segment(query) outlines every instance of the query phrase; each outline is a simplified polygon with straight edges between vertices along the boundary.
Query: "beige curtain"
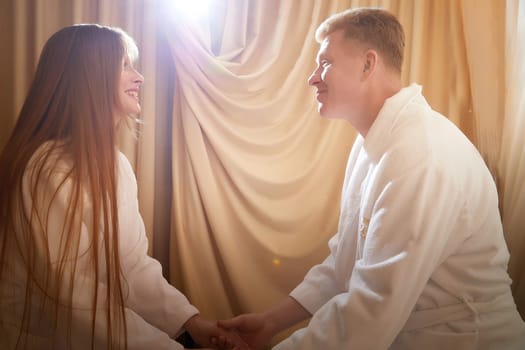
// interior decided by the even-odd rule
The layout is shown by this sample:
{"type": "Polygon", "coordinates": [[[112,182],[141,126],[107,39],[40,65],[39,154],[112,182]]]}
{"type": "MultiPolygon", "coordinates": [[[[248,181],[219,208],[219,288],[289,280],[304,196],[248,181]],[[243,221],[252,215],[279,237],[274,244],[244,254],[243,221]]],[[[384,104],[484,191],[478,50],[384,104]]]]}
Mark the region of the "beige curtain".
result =
{"type": "Polygon", "coordinates": [[[499,167],[501,176],[500,194],[502,198],[503,222],[511,256],[509,271],[514,280],[513,291],[519,309],[523,317],[525,313],[525,149],[524,145],[525,123],[525,66],[522,62],[525,62],[525,1],[521,0],[507,1],[506,16],[507,20],[506,29],[505,51],[506,55],[505,60],[506,66],[504,86],[505,96],[503,127],[499,167]]]}
{"type": "Polygon", "coordinates": [[[347,154],[356,134],[345,122],[325,120],[318,115],[312,91],[306,84],[318,47],[313,38],[314,29],[327,15],[351,6],[383,6],[398,15],[406,30],[407,43],[403,80],[422,84],[429,103],[456,123],[478,147],[494,175],[500,191],[503,221],[511,255],[510,269],[517,303],[525,312],[525,220],[525,154],[521,137],[525,130],[524,95],[524,4],[523,0],[359,1],[313,0],[220,0],[213,2],[209,17],[193,20],[176,13],[169,4],[179,0],[92,1],[88,0],[10,0],[0,2],[0,52],[0,67],[3,78],[0,82],[0,148],[5,143],[27,90],[40,49],[49,35],[64,25],[82,22],[97,22],[122,27],[137,39],[141,52],[139,66],[146,79],[142,96],[143,114],[138,139],[125,129],[122,135],[122,148],[134,165],[139,183],[139,199],[151,244],[151,254],[162,262],[167,277],[209,318],[224,318],[238,313],[265,309],[287,294],[301,280],[305,272],[327,254],[326,240],[336,231],[341,183],[347,154]]]}
{"type": "Polygon", "coordinates": [[[226,317],[237,313],[267,308],[293,288],[312,264],[320,261],[327,253],[326,240],[335,232],[340,188],[347,154],[355,135],[347,124],[319,119],[311,90],[305,82],[313,67],[317,46],[312,38],[315,27],[327,14],[347,7],[342,2],[265,0],[261,1],[224,1],[212,12],[224,16],[207,26],[180,16],[167,20],[168,42],[174,59],[175,73],[173,124],[173,219],[170,250],[170,266],[179,268],[170,271],[170,276],[209,317],[226,317]]]}

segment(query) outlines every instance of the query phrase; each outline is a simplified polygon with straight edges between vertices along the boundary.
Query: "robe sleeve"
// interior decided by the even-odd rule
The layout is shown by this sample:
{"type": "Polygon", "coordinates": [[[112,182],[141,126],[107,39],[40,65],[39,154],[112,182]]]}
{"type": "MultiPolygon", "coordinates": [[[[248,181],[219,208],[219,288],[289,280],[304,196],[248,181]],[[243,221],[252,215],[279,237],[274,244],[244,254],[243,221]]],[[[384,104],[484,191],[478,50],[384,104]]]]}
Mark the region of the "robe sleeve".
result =
{"type": "MultiPolygon", "coordinates": [[[[309,270],[304,279],[289,295],[302,305],[308,311],[313,314],[327,302],[336,295],[344,291],[345,286],[337,281],[336,274],[335,257],[339,248],[339,242],[341,238],[341,230],[328,241],[330,253],[326,259],[320,264],[316,265],[309,270]]],[[[357,159],[362,149],[364,140],[361,135],[358,135],[352,149],[347,162],[342,194],[343,199],[352,194],[346,193],[348,186],[348,182],[351,174],[356,165],[357,159]]],[[[354,254],[354,252],[345,252],[345,254],[354,254]]],[[[346,268],[351,269],[352,265],[346,268]]]]}
{"type": "Polygon", "coordinates": [[[121,226],[120,249],[123,263],[124,275],[129,286],[129,294],[126,305],[140,315],[150,323],[173,336],[180,332],[183,325],[190,317],[198,313],[197,309],[189,303],[186,297],[179,291],[168,283],[163,276],[160,263],[147,255],[148,244],[143,221],[139,211],[137,196],[137,188],[135,176],[128,161],[123,154],[120,154],[120,178],[119,191],[122,195],[119,210],[121,226]]]}
{"type": "Polygon", "coordinates": [[[313,314],[334,296],[340,293],[341,289],[336,283],[334,258],[337,247],[337,243],[339,239],[339,234],[335,234],[329,241],[330,254],[322,263],[315,266],[310,269],[304,279],[289,295],[298,302],[309,312],[313,314]]]}

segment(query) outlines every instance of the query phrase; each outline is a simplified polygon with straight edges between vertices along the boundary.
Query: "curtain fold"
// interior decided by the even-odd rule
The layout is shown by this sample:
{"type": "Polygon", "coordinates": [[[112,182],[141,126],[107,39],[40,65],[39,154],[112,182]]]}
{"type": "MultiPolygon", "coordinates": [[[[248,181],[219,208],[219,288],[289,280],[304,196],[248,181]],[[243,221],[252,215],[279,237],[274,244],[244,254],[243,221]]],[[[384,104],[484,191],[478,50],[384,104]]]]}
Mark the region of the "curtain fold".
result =
{"type": "MultiPolygon", "coordinates": [[[[172,265],[184,266],[173,279],[178,279],[188,295],[209,317],[220,318],[239,313],[268,307],[298,283],[309,266],[321,260],[327,254],[326,241],[336,230],[339,194],[347,154],[355,135],[348,125],[321,119],[317,114],[312,91],[308,88],[306,81],[313,68],[317,47],[312,34],[320,20],[329,14],[326,2],[272,1],[228,1],[222,21],[215,20],[225,29],[210,33],[209,28],[183,18],[177,18],[170,22],[170,45],[176,69],[176,81],[173,137],[178,140],[173,146],[173,190],[172,265]],[[223,37],[213,36],[223,31],[223,37]]],[[[332,12],[339,9],[331,2],[332,12]]]]}
{"type": "Polygon", "coordinates": [[[513,280],[513,291],[517,305],[523,318],[525,314],[525,178],[525,148],[523,144],[523,136],[525,132],[525,67],[523,63],[525,59],[525,0],[509,0],[506,7],[506,22],[505,51],[506,57],[505,94],[505,110],[503,124],[503,132],[499,166],[502,177],[500,192],[502,199],[502,205],[503,221],[506,237],[511,255],[509,266],[509,271],[513,280]]]}

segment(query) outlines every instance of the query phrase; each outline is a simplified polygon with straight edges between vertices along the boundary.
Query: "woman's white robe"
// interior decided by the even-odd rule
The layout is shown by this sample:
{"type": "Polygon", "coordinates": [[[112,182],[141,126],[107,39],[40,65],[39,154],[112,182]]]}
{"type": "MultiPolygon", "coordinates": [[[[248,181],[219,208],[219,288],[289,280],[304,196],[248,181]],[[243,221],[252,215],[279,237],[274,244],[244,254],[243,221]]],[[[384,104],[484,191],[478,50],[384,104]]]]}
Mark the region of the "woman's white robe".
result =
{"type": "MultiPolygon", "coordinates": [[[[118,181],[119,243],[122,273],[125,279],[124,292],[128,349],[184,349],[172,337],[180,333],[183,325],[190,317],[198,313],[197,309],[189,303],[186,297],[166,281],[162,274],[160,263],[147,255],[148,243],[142,218],[138,207],[136,178],[128,161],[122,153],[118,153],[118,181]]],[[[106,292],[105,271],[101,264],[100,278],[96,281],[87,251],[93,248],[88,233],[91,214],[90,202],[85,200],[79,244],[79,258],[68,260],[63,267],[67,274],[75,266],[73,303],[72,338],[73,349],[91,349],[91,331],[93,286],[96,285],[99,292],[98,311],[96,326],[95,349],[105,348],[107,323],[105,319],[106,292]]],[[[47,224],[49,234],[47,245],[36,235],[30,238],[37,240],[37,251],[32,258],[43,265],[45,252],[48,246],[51,261],[58,256],[65,214],[71,193],[71,181],[67,180],[53,199],[54,194],[70,168],[67,161],[54,151],[45,166],[46,175],[38,186],[40,197],[36,204],[29,192],[33,182],[30,171],[26,171],[23,187],[26,212],[30,214],[32,206],[37,206],[37,212],[45,216],[39,206],[46,208],[52,203],[47,224]]],[[[0,348],[11,349],[19,332],[20,319],[25,297],[25,281],[26,273],[20,252],[11,245],[10,259],[13,269],[11,274],[3,276],[0,304],[3,322],[0,326],[0,348]]],[[[38,309],[44,299],[43,294],[37,292],[32,307],[27,311],[31,313],[31,323],[27,331],[28,349],[66,349],[67,343],[52,343],[51,338],[53,326],[48,315],[55,313],[54,305],[47,303],[44,310],[38,309]]],[[[67,322],[63,308],[59,314],[58,329],[63,329],[67,322]]],[[[60,288],[70,285],[67,276],[60,288]]],[[[55,261],[52,268],[59,268],[55,261]]],[[[45,144],[37,152],[50,145],[45,144]]],[[[65,341],[62,335],[58,341],[65,341]]],[[[28,170],[34,165],[30,162],[28,170]]],[[[33,219],[36,230],[38,225],[33,219]]]]}

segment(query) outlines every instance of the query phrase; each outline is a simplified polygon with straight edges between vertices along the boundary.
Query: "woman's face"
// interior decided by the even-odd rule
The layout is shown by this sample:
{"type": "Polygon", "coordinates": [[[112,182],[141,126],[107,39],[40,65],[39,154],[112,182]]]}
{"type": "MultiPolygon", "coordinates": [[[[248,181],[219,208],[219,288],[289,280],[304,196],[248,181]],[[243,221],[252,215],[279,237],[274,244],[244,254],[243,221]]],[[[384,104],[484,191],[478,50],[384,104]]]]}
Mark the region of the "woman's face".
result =
{"type": "Polygon", "coordinates": [[[128,55],[126,54],[123,59],[120,79],[118,96],[119,96],[118,116],[130,116],[128,115],[136,116],[140,114],[141,108],[139,101],[139,94],[141,86],[144,80],[143,76],[135,69],[128,55]]]}

